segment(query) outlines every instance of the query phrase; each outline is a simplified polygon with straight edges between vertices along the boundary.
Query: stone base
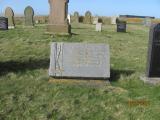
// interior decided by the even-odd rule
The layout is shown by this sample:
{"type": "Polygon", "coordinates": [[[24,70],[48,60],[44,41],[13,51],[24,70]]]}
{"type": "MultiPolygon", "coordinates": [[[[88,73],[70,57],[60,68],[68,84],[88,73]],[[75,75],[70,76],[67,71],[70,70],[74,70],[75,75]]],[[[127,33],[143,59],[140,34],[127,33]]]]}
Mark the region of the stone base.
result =
{"type": "Polygon", "coordinates": [[[143,82],[144,80],[144,83],[148,83],[154,85],[160,85],[160,78],[149,78],[145,76],[141,76],[140,78],[143,82]]]}
{"type": "Polygon", "coordinates": [[[52,34],[59,34],[62,35],[60,34],[64,35],[62,34],[66,35],[71,33],[71,25],[56,25],[51,24],[47,25],[47,32],[45,33],[52,34]]]}
{"type": "Polygon", "coordinates": [[[14,29],[16,27],[14,26],[8,26],[8,29],[14,29]]]}

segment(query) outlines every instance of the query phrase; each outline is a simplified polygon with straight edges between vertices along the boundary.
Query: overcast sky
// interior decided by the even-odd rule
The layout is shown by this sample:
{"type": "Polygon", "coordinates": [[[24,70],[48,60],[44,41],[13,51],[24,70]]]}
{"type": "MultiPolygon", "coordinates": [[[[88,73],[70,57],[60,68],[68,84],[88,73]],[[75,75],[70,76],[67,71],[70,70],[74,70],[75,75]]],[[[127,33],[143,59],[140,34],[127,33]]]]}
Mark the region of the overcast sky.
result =
{"type": "MultiPolygon", "coordinates": [[[[94,14],[92,15],[106,16],[110,16],[122,14],[136,15],[153,16],[160,18],[160,0],[70,0],[69,5],[69,13],[71,13],[71,15],[74,11],[78,11],[82,16],[85,12],[85,11],[89,10],[94,14]]],[[[14,9],[15,14],[23,14],[23,9],[24,11],[25,7],[29,5],[32,6],[35,11],[35,14],[38,15],[44,15],[49,13],[49,7],[48,0],[0,0],[0,12],[4,11],[7,6],[12,7],[13,11],[14,9]]]]}

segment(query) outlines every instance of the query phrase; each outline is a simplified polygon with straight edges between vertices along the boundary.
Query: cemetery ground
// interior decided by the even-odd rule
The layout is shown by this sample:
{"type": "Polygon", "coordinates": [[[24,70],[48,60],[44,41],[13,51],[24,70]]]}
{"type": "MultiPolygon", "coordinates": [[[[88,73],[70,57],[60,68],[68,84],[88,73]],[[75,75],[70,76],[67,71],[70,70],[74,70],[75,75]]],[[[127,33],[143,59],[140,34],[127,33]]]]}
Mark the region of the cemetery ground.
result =
{"type": "Polygon", "coordinates": [[[154,86],[145,84],[138,78],[145,73],[148,42],[149,28],[139,25],[128,25],[127,33],[116,33],[116,27],[112,25],[103,26],[103,32],[95,32],[95,25],[73,24],[72,27],[72,37],[64,36],[51,36],[44,34],[46,30],[46,27],[42,25],[38,25],[33,28],[24,28],[21,26],[16,26],[16,29],[7,31],[0,31],[0,120],[10,120],[15,119],[22,120],[51,120],[49,119],[58,120],[112,120],[158,120],[160,117],[160,88],[158,85],[154,86]],[[111,52],[111,84],[101,87],[93,87],[84,85],[80,85],[49,83],[48,70],[49,66],[50,46],[51,42],[76,42],[99,43],[109,44],[111,52]]]}

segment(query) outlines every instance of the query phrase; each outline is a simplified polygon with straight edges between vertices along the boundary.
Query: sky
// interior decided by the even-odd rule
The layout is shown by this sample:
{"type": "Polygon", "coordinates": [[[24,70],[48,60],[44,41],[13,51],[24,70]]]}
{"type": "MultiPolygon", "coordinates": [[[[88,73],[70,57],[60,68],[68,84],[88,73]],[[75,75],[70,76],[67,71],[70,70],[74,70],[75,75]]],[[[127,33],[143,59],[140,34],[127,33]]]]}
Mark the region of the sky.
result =
{"type": "MultiPolygon", "coordinates": [[[[79,15],[84,15],[87,10],[91,11],[93,15],[103,16],[107,16],[124,15],[128,14],[129,15],[134,15],[149,16],[153,16],[157,18],[160,18],[160,0],[70,0],[69,3],[69,13],[72,14],[75,12],[73,11],[77,11],[81,14],[79,15]]],[[[29,5],[33,7],[34,10],[36,15],[48,15],[49,13],[49,5],[48,0],[0,0],[0,13],[3,13],[6,7],[10,7],[14,10],[15,14],[23,14],[24,9],[29,5]]]]}

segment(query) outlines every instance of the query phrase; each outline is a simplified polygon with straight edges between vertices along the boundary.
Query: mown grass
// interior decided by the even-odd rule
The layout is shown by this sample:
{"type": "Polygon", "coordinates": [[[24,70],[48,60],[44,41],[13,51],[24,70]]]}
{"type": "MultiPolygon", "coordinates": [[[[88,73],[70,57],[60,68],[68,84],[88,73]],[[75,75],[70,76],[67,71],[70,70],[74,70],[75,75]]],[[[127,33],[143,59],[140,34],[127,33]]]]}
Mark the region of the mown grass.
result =
{"type": "Polygon", "coordinates": [[[103,26],[103,32],[94,32],[94,25],[74,24],[73,23],[72,28],[73,35],[71,37],[59,36],[54,37],[44,34],[46,30],[45,26],[36,26],[34,29],[24,28],[18,25],[16,29],[7,31],[0,31],[0,120],[15,120],[13,119],[22,120],[65,120],[158,120],[160,117],[160,87],[148,85],[139,80],[139,76],[145,73],[145,72],[148,38],[149,29],[143,26],[137,25],[128,25],[128,33],[119,33],[115,32],[115,26],[109,25],[103,26]],[[49,83],[48,69],[49,65],[50,43],[55,42],[78,42],[101,43],[109,44],[111,51],[111,71],[112,75],[111,80],[111,85],[107,85],[103,87],[94,87],[78,85],[62,84],[49,83]],[[148,105],[137,105],[129,106],[128,100],[141,100],[148,101],[148,105]]]}

